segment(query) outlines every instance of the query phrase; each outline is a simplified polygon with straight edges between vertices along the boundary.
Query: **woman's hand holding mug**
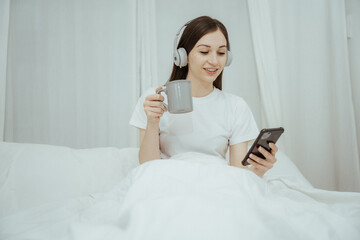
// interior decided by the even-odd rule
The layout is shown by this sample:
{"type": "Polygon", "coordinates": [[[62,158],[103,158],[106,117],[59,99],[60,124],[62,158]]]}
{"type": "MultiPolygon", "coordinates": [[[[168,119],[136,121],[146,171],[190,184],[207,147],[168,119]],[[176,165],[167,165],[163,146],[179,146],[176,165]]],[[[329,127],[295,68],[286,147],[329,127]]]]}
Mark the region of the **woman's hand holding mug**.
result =
{"type": "Polygon", "coordinates": [[[169,82],[163,86],[158,87],[155,91],[157,93],[147,96],[144,103],[144,109],[146,113],[149,123],[154,123],[158,124],[164,112],[168,111],[173,114],[178,114],[187,113],[193,111],[193,106],[191,86],[191,82],[188,80],[175,80],[169,82]],[[163,103],[164,99],[160,92],[164,92],[167,96],[168,104],[163,103]]]}
{"type": "MultiPolygon", "coordinates": [[[[145,100],[143,106],[144,106],[144,110],[145,112],[149,123],[153,123],[158,124],[164,112],[167,111],[165,107],[163,106],[162,102],[164,101],[164,97],[160,94],[151,94],[153,95],[148,95],[145,100]]],[[[155,92],[163,88],[161,86],[157,88],[155,92]]]]}

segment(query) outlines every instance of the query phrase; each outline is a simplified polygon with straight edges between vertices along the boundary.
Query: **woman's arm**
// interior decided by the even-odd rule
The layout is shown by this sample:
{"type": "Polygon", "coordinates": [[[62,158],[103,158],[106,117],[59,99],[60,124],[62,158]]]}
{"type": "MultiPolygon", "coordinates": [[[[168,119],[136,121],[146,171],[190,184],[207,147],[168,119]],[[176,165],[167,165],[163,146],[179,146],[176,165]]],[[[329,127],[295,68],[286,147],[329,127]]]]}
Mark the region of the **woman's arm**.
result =
{"type": "Polygon", "coordinates": [[[146,130],[140,129],[140,143],[139,160],[140,164],[141,164],[147,161],[160,158],[159,137],[159,128],[158,124],[152,124],[148,122],[146,130]]]}
{"type": "MultiPolygon", "coordinates": [[[[159,94],[153,94],[148,96],[147,96],[143,104],[144,108],[147,118],[147,126],[145,130],[141,129],[140,132],[140,141],[139,160],[140,164],[150,160],[159,159],[160,157],[159,129],[159,125],[160,119],[166,110],[162,103],[164,101],[164,97],[159,94]]],[[[159,86],[155,91],[162,89],[159,86]]]]}
{"type": "Polygon", "coordinates": [[[231,166],[233,166],[248,169],[245,165],[244,167],[241,162],[245,156],[247,152],[248,148],[248,142],[243,142],[230,146],[229,149],[229,161],[231,166]]]}

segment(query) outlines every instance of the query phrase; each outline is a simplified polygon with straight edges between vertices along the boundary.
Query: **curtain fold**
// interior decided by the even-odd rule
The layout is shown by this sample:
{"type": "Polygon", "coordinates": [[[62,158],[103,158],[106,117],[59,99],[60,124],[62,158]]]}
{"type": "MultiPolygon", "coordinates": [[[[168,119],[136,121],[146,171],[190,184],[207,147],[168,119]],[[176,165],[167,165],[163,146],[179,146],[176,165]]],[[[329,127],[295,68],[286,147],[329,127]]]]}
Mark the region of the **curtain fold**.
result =
{"type": "Polygon", "coordinates": [[[310,0],[285,2],[280,0],[272,1],[262,0],[256,1],[248,0],[256,61],[258,69],[260,86],[265,84],[263,79],[271,79],[269,83],[277,90],[261,91],[262,104],[268,103],[270,110],[265,112],[267,118],[278,112],[277,106],[273,106],[271,93],[280,97],[282,120],[286,132],[282,138],[286,145],[285,151],[315,187],[332,190],[349,191],[360,191],[359,145],[357,141],[353,97],[352,97],[346,27],[346,20],[344,0],[330,1],[323,0],[315,2],[310,0]],[[271,70],[266,71],[260,66],[268,66],[271,70]],[[263,42],[258,41],[258,35],[262,36],[263,42]],[[258,52],[269,52],[264,54],[258,52]]]}
{"type": "Polygon", "coordinates": [[[138,76],[137,78],[138,84],[137,84],[140,90],[139,95],[140,95],[150,87],[156,87],[158,83],[157,62],[157,40],[156,19],[155,0],[137,0],[137,34],[136,38],[137,44],[137,70],[138,76]]]}
{"type": "Polygon", "coordinates": [[[277,59],[271,21],[269,3],[267,0],[248,0],[248,5],[249,15],[253,45],[258,77],[261,99],[262,108],[264,112],[264,122],[266,127],[278,127],[283,125],[280,96],[279,88],[280,90],[279,81],[277,59]]]}
{"type": "MultiPolygon", "coordinates": [[[[160,85],[158,77],[157,41],[156,17],[155,0],[136,0],[135,3],[134,21],[135,33],[134,38],[136,41],[134,52],[136,53],[136,58],[134,63],[135,73],[136,73],[135,78],[132,84],[131,106],[129,114],[131,115],[133,110],[138,99],[148,88],[160,85]]],[[[139,146],[139,130],[131,126],[129,132],[130,146],[139,146]]]]}
{"type": "Polygon", "coordinates": [[[360,62],[360,1],[356,0],[345,0],[346,10],[347,14],[347,18],[348,48],[350,64],[350,72],[352,95],[353,99],[355,116],[355,120],[357,131],[356,131],[359,153],[359,160],[360,158],[360,69],[358,66],[360,62]]]}
{"type": "Polygon", "coordinates": [[[10,0],[2,0],[0,3],[0,141],[4,141],[5,121],[6,99],[6,91],[7,61],[8,37],[9,29],[10,7],[10,0]]]}

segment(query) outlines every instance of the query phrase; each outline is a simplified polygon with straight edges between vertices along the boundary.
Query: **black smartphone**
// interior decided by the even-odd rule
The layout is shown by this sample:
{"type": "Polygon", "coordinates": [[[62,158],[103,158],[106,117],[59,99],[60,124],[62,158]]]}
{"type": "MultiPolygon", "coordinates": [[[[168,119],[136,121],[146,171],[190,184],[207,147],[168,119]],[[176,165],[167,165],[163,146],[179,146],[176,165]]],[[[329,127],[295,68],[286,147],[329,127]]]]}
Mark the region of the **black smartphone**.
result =
{"type": "Polygon", "coordinates": [[[242,161],[242,166],[246,166],[250,164],[246,161],[251,153],[261,158],[265,159],[265,157],[257,150],[260,146],[262,147],[266,150],[270,152],[271,150],[269,143],[276,143],[284,131],[284,128],[280,127],[278,128],[270,128],[262,129],[243,160],[242,161]]]}

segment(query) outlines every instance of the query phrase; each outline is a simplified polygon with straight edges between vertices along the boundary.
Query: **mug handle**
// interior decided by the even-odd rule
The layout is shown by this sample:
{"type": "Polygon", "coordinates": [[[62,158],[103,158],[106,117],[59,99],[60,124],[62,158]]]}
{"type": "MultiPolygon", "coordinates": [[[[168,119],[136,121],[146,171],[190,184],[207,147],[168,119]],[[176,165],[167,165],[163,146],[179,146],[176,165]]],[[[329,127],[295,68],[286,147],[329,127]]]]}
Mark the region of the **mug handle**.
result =
{"type": "MultiPolygon", "coordinates": [[[[164,92],[166,95],[166,86],[162,86],[162,89],[157,90],[156,92],[157,94],[161,94],[161,92],[164,92]]],[[[166,109],[168,110],[168,105],[163,102],[161,102],[166,109]]]]}

